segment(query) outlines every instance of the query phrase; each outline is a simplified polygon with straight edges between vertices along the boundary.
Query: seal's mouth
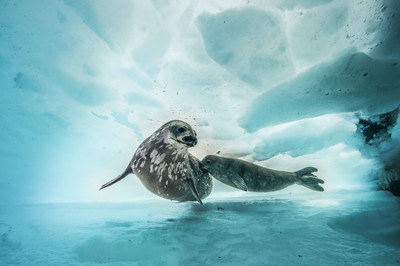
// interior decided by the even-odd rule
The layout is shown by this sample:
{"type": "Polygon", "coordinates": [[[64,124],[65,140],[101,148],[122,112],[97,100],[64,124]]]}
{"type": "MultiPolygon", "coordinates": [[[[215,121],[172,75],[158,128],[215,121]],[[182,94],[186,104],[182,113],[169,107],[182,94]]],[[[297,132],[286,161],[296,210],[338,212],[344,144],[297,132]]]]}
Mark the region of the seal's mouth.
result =
{"type": "Polygon", "coordinates": [[[186,136],[182,138],[183,139],[177,138],[176,141],[182,144],[186,145],[190,147],[194,147],[197,143],[197,138],[196,138],[192,136],[186,136]]]}

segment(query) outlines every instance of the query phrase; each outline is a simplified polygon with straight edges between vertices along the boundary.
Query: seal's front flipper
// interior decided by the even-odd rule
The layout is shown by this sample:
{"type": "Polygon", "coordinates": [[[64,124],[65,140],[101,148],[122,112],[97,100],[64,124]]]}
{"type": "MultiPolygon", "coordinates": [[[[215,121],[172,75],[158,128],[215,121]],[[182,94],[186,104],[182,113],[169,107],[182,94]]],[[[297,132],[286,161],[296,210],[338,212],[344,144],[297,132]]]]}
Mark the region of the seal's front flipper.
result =
{"type": "Polygon", "coordinates": [[[196,188],[194,182],[191,178],[187,178],[189,179],[186,179],[189,186],[191,190],[193,195],[198,202],[202,205],[203,205],[203,204],[196,188]]]}
{"type": "Polygon", "coordinates": [[[116,178],[102,185],[100,189],[99,190],[103,189],[114,184],[115,183],[119,182],[121,180],[131,173],[132,173],[132,170],[130,165],[128,165],[128,166],[123,173],[116,178]]]}
{"type": "Polygon", "coordinates": [[[299,179],[295,182],[298,184],[306,187],[313,190],[321,192],[325,190],[318,184],[323,184],[324,182],[323,180],[318,178],[313,174],[311,173],[318,171],[316,168],[312,167],[307,167],[300,170],[295,172],[295,173],[298,178],[299,179]]]}
{"type": "Polygon", "coordinates": [[[244,191],[248,191],[248,188],[242,177],[238,175],[235,175],[231,176],[231,179],[234,184],[236,187],[236,188],[240,189],[244,191]]]}

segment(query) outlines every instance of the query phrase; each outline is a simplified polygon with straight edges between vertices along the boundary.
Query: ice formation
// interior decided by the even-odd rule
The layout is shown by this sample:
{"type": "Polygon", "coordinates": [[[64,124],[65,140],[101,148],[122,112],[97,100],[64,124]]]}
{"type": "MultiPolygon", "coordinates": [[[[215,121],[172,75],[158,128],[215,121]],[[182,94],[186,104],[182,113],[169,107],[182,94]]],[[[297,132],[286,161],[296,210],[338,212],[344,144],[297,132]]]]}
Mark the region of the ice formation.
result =
{"type": "Polygon", "coordinates": [[[399,238],[399,216],[394,214],[398,208],[399,180],[400,127],[398,121],[398,107],[400,103],[400,2],[393,0],[333,0],[153,1],[61,0],[22,1],[2,0],[0,4],[0,133],[1,137],[0,218],[0,264],[87,264],[105,262],[120,264],[134,261],[146,265],[152,257],[145,251],[154,248],[165,259],[155,259],[155,264],[186,264],[195,257],[200,265],[222,262],[228,264],[353,264],[399,264],[399,238]],[[133,177],[112,188],[98,193],[99,186],[117,175],[127,164],[138,145],[164,123],[173,119],[185,120],[197,131],[199,143],[189,151],[200,159],[210,153],[239,158],[270,168],[293,171],[309,166],[319,168],[317,175],[325,181],[323,197],[300,187],[291,187],[277,194],[244,194],[217,182],[203,210],[188,204],[176,205],[153,196],[133,177]],[[293,247],[292,252],[282,252],[284,246],[293,247]],[[54,254],[47,256],[50,246],[55,246],[54,254]],[[250,258],[246,254],[252,251],[258,253],[250,258]],[[266,244],[261,250],[256,243],[266,244]],[[87,213],[87,220],[78,218],[87,213]],[[328,247],[323,253],[320,246],[328,247]]]}

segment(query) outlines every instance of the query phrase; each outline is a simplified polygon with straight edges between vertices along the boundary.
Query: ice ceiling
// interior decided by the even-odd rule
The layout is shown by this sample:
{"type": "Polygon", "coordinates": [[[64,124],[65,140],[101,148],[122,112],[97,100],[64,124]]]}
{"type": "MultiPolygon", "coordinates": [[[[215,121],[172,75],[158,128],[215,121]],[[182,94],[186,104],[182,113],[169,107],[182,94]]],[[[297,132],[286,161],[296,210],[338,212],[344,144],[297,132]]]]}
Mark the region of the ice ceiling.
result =
{"type": "MultiPolygon", "coordinates": [[[[227,156],[240,157],[275,169],[296,170],[309,165],[319,168],[319,176],[326,181],[325,190],[375,189],[378,185],[387,188],[398,176],[399,141],[400,135],[396,109],[400,102],[400,17],[398,1],[297,0],[255,1],[122,1],[73,1],[12,1],[2,0],[0,4],[0,147],[1,155],[0,198],[2,202],[85,201],[101,200],[122,201],[153,197],[133,175],[107,191],[98,192],[99,185],[118,175],[125,168],[137,146],[149,135],[164,123],[173,119],[181,119],[191,124],[199,134],[199,144],[190,151],[199,158],[218,152],[227,156]]],[[[216,182],[214,192],[233,191],[216,182]]],[[[300,193],[313,193],[301,188],[294,188],[300,193]]]]}

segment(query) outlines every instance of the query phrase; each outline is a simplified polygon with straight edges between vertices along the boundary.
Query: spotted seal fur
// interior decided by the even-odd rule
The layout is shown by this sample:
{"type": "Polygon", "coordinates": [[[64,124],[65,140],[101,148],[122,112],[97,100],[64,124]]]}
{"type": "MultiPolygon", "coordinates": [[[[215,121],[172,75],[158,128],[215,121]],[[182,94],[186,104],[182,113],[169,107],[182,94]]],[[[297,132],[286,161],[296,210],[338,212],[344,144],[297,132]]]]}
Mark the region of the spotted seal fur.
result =
{"type": "Polygon", "coordinates": [[[197,201],[202,205],[202,199],[206,198],[211,192],[212,188],[212,179],[208,172],[202,168],[200,160],[199,160],[188,152],[188,148],[195,146],[197,143],[197,135],[190,125],[185,122],[178,120],[172,120],[162,126],[155,132],[141,143],[125,171],[116,178],[103,185],[100,190],[105,188],[121,180],[131,173],[135,174],[149,191],[163,198],[179,201],[197,201]]]}

